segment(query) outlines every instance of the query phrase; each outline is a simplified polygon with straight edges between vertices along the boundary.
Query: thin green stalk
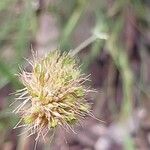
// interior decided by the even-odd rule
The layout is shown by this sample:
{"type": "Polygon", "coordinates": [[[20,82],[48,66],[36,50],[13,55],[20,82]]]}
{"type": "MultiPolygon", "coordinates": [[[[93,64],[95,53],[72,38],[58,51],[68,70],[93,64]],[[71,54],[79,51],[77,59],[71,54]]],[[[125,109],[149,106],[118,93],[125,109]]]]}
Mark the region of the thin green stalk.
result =
{"type": "Polygon", "coordinates": [[[64,49],[66,47],[67,43],[69,40],[71,35],[78,23],[85,9],[88,2],[88,1],[83,0],[85,1],[81,2],[79,0],[79,3],[77,7],[75,9],[70,17],[70,18],[67,23],[63,30],[62,34],[60,40],[61,38],[60,44],[61,42],[61,49],[64,49]]]}

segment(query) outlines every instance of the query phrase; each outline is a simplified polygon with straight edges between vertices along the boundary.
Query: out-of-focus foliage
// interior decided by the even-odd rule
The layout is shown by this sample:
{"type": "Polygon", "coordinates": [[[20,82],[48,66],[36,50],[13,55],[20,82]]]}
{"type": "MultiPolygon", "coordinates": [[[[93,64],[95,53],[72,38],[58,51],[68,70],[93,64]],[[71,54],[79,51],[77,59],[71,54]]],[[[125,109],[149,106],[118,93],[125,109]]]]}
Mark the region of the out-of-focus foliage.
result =
{"type": "MultiPolygon", "coordinates": [[[[1,90],[11,84],[13,87],[12,91],[20,86],[19,80],[13,75],[18,72],[18,65],[25,65],[23,58],[27,56],[30,49],[31,44],[37,41],[35,37],[38,30],[40,17],[39,14],[50,14],[56,19],[59,27],[59,32],[58,47],[63,51],[68,51],[76,47],[81,43],[83,50],[79,55],[83,63],[83,71],[89,71],[89,69],[96,60],[98,62],[100,67],[109,71],[103,71],[104,81],[99,81],[103,84],[97,88],[103,88],[106,95],[106,99],[109,99],[107,103],[108,107],[106,111],[110,112],[112,121],[114,118],[118,121],[123,122],[128,118],[133,115],[134,110],[138,108],[144,107],[144,109],[148,109],[149,103],[149,89],[150,83],[148,63],[149,57],[149,50],[150,46],[149,42],[150,36],[150,4],[149,0],[100,0],[49,0],[0,0],[0,90],[1,90]],[[98,38],[105,33],[109,37],[105,40],[98,38]],[[95,39],[90,42],[85,39],[91,37],[95,39]],[[118,94],[119,100],[117,100],[115,94],[118,94]],[[106,56],[108,58],[101,58],[106,56]]],[[[5,116],[4,114],[8,111],[4,109],[0,115],[0,130],[5,128],[9,124],[11,127],[17,119],[9,114],[5,116]],[[14,119],[11,123],[10,118],[14,119]]],[[[134,149],[133,142],[130,136],[127,137],[124,142],[124,147],[127,149],[134,149]]],[[[8,105],[13,99],[6,98],[8,105]]],[[[98,76],[97,80],[100,80],[98,76]]]]}
{"type": "MultiPolygon", "coordinates": [[[[35,8],[32,2],[34,1],[26,0],[1,0],[0,3],[0,88],[1,90],[11,84],[16,89],[21,85],[19,81],[15,75],[18,71],[19,67],[20,64],[20,66],[25,63],[24,62],[23,58],[27,56],[27,50],[29,49],[32,38],[33,39],[35,32],[37,28],[37,21],[36,15],[35,8]]],[[[14,115],[10,113],[13,110],[9,109],[5,109],[1,111],[0,116],[0,130],[2,130],[5,128],[9,127],[9,128],[16,123],[17,119],[14,115]]],[[[9,105],[14,100],[14,96],[13,99],[9,98],[6,95],[5,100],[8,100],[8,102],[4,102],[9,105]]],[[[3,94],[2,91],[1,94],[3,94]]]]}
{"type": "Polygon", "coordinates": [[[27,48],[30,47],[30,43],[35,33],[37,24],[36,23],[36,18],[34,5],[31,3],[34,1],[26,0],[27,1],[21,0],[1,0],[0,3],[0,32],[1,30],[0,37],[0,47],[1,51],[0,60],[0,75],[1,73],[0,80],[0,87],[2,87],[8,83],[8,82],[12,82],[14,84],[12,85],[17,85],[17,82],[14,77],[14,74],[19,66],[16,64],[21,64],[23,63],[22,59],[27,53],[27,48]]]}
{"type": "Polygon", "coordinates": [[[132,107],[133,91],[133,76],[129,60],[128,55],[130,55],[128,51],[131,51],[133,45],[134,47],[134,41],[129,43],[130,37],[132,41],[132,34],[130,30],[125,28],[129,28],[133,26],[134,30],[138,30],[134,32],[139,32],[137,35],[139,36],[138,43],[139,44],[145,47],[149,45],[142,42],[144,37],[145,37],[150,25],[150,16],[149,3],[146,1],[135,0],[131,1],[125,1],[123,0],[110,2],[110,4],[106,1],[100,1],[98,0],[93,2],[89,1],[78,1],[78,5],[74,9],[67,22],[62,30],[62,38],[60,39],[62,43],[62,49],[69,49],[68,46],[71,45],[71,34],[75,31],[75,27],[80,25],[80,18],[86,17],[86,13],[82,11],[86,12],[89,9],[91,9],[94,16],[95,14],[95,27],[90,31],[96,36],[102,33],[107,33],[109,38],[105,41],[100,40],[98,39],[92,44],[92,48],[87,56],[84,61],[86,67],[93,61],[104,47],[108,52],[112,58],[113,62],[119,70],[122,80],[123,92],[124,98],[122,105],[122,110],[123,116],[130,115],[132,107]],[[129,33],[129,39],[124,39],[123,35],[124,36],[128,36],[129,33]]]}

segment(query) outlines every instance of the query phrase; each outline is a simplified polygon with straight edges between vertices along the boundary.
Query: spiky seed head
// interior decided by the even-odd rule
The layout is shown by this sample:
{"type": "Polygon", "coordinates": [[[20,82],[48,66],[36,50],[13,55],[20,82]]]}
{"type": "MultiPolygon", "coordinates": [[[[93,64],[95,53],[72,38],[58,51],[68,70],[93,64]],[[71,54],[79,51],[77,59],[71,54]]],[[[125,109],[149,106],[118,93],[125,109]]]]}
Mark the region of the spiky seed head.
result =
{"type": "Polygon", "coordinates": [[[87,92],[86,87],[85,89],[84,83],[87,78],[82,74],[75,60],[76,59],[72,57],[67,53],[62,54],[58,51],[53,51],[55,52],[51,52],[41,59],[36,58],[31,64],[32,66],[32,71],[30,72],[23,71],[20,75],[21,80],[25,88],[17,93],[18,99],[22,99],[23,101],[21,105],[17,107],[16,112],[20,114],[22,119],[24,120],[24,124],[30,127],[33,132],[39,134],[46,131],[57,127],[58,126],[66,126],[74,124],[81,118],[85,117],[89,110],[89,105],[85,101],[85,96],[87,92]]]}

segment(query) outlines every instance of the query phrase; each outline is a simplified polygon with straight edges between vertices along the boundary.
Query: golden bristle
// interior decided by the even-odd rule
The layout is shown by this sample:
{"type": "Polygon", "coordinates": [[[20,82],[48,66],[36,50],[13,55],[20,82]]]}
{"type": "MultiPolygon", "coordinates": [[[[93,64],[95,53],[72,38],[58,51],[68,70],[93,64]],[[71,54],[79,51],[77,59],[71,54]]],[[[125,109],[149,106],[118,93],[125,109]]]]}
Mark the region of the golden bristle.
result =
{"type": "Polygon", "coordinates": [[[20,76],[22,82],[26,89],[21,90],[17,93],[18,99],[22,99],[24,101],[14,111],[21,114],[21,118],[24,120],[24,124],[31,127],[32,131],[39,134],[48,130],[55,128],[59,126],[71,125],[76,123],[80,119],[84,117],[89,111],[89,105],[85,101],[85,96],[87,92],[86,88],[83,84],[87,79],[81,72],[74,58],[69,55],[70,54],[64,53],[62,54],[58,51],[51,52],[41,59],[35,59],[32,64],[32,72],[27,72],[23,71],[20,76]]]}

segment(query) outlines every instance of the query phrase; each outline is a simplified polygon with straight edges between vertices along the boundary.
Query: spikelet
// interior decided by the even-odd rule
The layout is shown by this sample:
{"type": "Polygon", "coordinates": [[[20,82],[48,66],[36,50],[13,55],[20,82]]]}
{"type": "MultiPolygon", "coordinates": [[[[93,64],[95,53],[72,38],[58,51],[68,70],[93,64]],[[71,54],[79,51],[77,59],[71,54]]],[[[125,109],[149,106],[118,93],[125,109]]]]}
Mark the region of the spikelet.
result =
{"type": "Polygon", "coordinates": [[[51,52],[41,59],[34,58],[33,62],[29,64],[33,67],[31,72],[22,71],[20,75],[21,80],[25,88],[20,90],[16,93],[17,97],[16,99],[22,100],[22,102],[14,111],[20,115],[21,115],[21,121],[23,120],[24,124],[23,125],[24,127],[25,125],[30,132],[30,134],[38,133],[38,137],[42,134],[46,133],[50,130],[55,128],[59,126],[65,127],[69,127],[77,122],[81,119],[85,117],[88,112],[89,114],[89,106],[85,100],[85,96],[88,91],[84,85],[85,81],[88,80],[88,77],[85,77],[81,72],[75,60],[72,56],[67,53],[62,54],[58,51],[51,52]]]}

